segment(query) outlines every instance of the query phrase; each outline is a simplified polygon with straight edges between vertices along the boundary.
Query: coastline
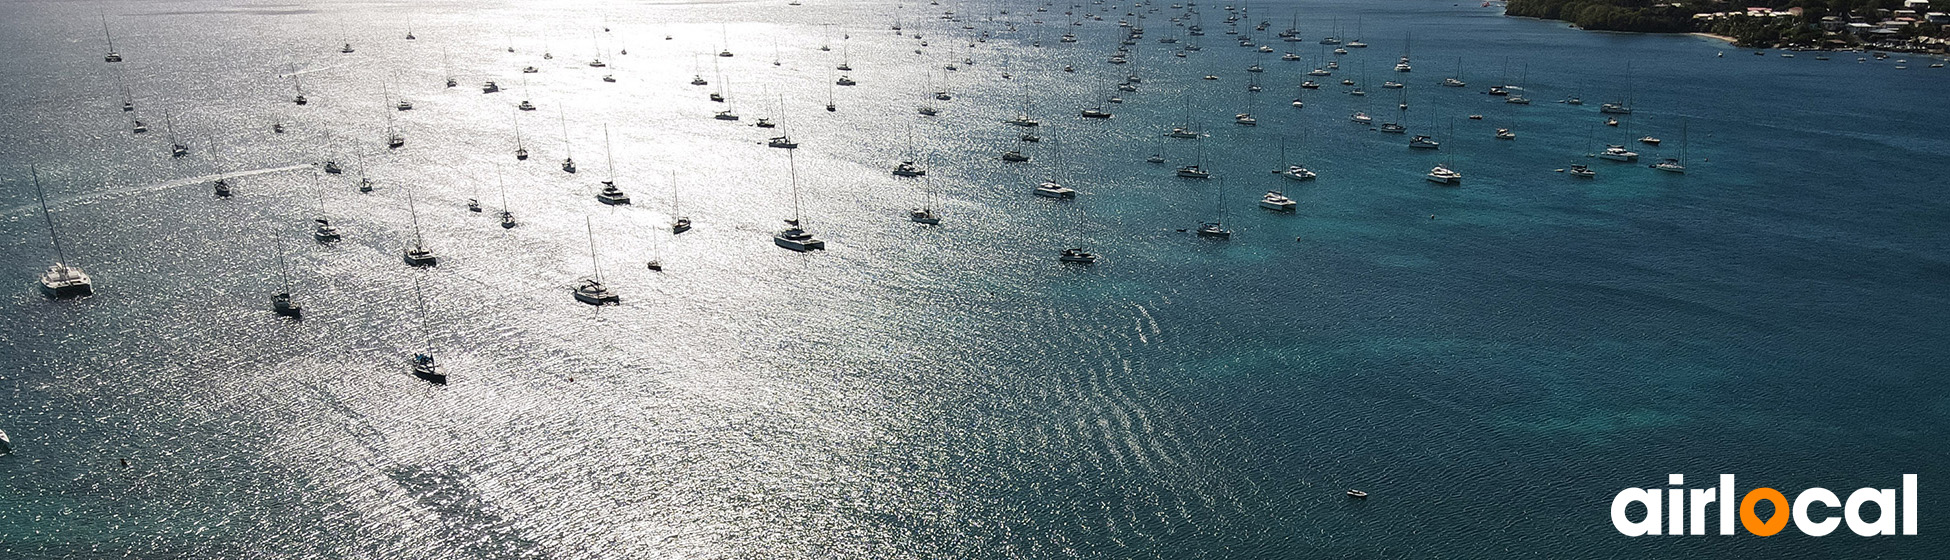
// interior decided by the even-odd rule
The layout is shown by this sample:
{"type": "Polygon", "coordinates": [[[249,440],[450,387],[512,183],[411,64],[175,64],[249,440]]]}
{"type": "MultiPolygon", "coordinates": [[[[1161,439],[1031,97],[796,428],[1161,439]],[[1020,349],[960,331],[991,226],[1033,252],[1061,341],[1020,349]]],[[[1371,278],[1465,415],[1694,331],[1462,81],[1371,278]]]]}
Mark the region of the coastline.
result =
{"type": "Polygon", "coordinates": [[[1722,35],[1700,32],[1689,32],[1688,35],[1719,40],[1732,45],[1737,44],[1737,42],[1734,38],[1722,35]]]}

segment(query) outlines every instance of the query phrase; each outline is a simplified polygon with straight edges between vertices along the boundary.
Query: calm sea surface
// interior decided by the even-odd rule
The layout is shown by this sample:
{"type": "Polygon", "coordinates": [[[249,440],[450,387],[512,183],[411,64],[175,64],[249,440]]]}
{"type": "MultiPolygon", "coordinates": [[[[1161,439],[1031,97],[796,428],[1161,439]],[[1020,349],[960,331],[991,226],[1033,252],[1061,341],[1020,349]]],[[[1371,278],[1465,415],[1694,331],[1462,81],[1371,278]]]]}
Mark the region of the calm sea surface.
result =
{"type": "Polygon", "coordinates": [[[1189,38],[1168,7],[1080,6],[1085,22],[1030,3],[744,2],[620,4],[533,2],[120,2],[0,4],[0,320],[0,424],[16,447],[0,459],[0,558],[973,558],[1940,558],[1950,551],[1950,468],[1950,204],[1944,203],[1950,71],[1910,62],[1756,56],[1704,38],[1590,33],[1450,1],[1255,3],[1243,32],[1276,52],[1238,47],[1220,3],[1198,6],[1207,36],[1189,38]],[[1737,473],[1742,488],[1895,487],[1906,472],[1923,480],[1920,537],[1622,537],[1609,524],[1609,502],[1619,488],[1661,486],[1669,472],[1707,487],[1716,473],[1737,473]],[[97,296],[53,303],[32,282],[53,261],[28,169],[38,166],[70,260],[96,276],[97,296]],[[793,254],[768,242],[792,211],[795,170],[804,219],[828,250],[793,254]],[[572,302],[567,287],[592,272],[588,229],[619,306],[595,308],[572,302]],[[282,250],[306,318],[291,322],[268,312],[282,250]],[[435,388],[406,373],[406,357],[430,340],[453,381],[435,388]],[[1359,110],[1444,142],[1432,152],[1348,121],[1359,110]],[[415,235],[408,193],[438,268],[409,270],[397,253],[415,235]],[[607,171],[605,125],[616,179],[636,204],[602,207],[591,196],[607,171]],[[1125,65],[1110,65],[1122,18],[1147,28],[1125,65]],[[344,228],[343,242],[313,243],[307,221],[322,213],[344,228]],[[1283,189],[1300,203],[1291,216],[1253,206],[1266,189],[1283,189]],[[1293,108],[1305,72],[1331,59],[1341,67],[1293,108]],[[1104,255],[1095,267],[1060,266],[1056,251],[1079,245],[1104,255]],[[1181,231],[1222,215],[1233,239],[1210,242],[1181,231]],[[1458,189],[1428,184],[1421,175],[1445,161],[1467,177],[1458,189]],[[1522,86],[1536,103],[1519,107],[1482,92],[1496,82],[1522,86]],[[1587,158],[1610,142],[1642,152],[1635,165],[1587,158]],[[1337,32],[1373,45],[1336,56],[1316,40],[1337,32]],[[1044,178],[1081,191],[1069,202],[1030,196],[1044,178]],[[1022,112],[1042,121],[1035,144],[1002,121],[1022,112]],[[1320,179],[1283,184],[1281,150],[1320,179]],[[1224,181],[1177,179],[1171,168],[1200,161],[1224,181]],[[1596,105],[1615,100],[1637,109],[1608,128],[1596,105]],[[126,62],[103,63],[103,15],[126,62]],[[663,227],[675,212],[695,218],[696,230],[673,238],[663,227]],[[763,143],[781,129],[803,146],[792,157],[763,143]],[[903,158],[928,167],[924,181],[888,173],[903,158]],[[1689,174],[1659,173],[1645,164],[1684,155],[1689,174]],[[941,210],[939,227],[905,220],[921,204],[941,210]],[[227,172],[237,195],[216,200],[207,180],[227,172]],[[1112,120],[1077,117],[1113,94],[1112,120]],[[1595,181],[1554,172],[1576,162],[1597,168],[1595,181]],[[330,158],[348,169],[315,178],[308,166],[330,158]],[[1297,13],[1303,43],[1277,41],[1297,13]],[[383,147],[388,118],[409,143],[383,147]],[[1186,123],[1207,138],[1161,139],[1186,123]],[[514,159],[516,123],[532,159],[514,159]],[[504,203],[522,225],[497,226],[504,203]],[[169,157],[172,132],[192,154],[169,157]]]}

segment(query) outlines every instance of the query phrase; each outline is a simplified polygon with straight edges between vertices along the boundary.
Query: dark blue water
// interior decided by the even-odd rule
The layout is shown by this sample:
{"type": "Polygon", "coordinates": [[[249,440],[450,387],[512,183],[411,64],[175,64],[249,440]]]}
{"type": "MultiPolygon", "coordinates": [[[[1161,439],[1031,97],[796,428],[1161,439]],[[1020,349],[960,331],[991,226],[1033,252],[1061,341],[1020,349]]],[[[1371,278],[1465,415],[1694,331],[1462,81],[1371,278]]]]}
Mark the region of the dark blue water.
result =
{"type": "Polygon", "coordinates": [[[0,202],[9,295],[0,310],[0,424],[16,445],[0,462],[0,558],[525,558],[1453,558],[1940,557],[1950,546],[1934,481],[1946,475],[1950,209],[1938,196],[1950,122],[1937,99],[1950,75],[1925,63],[1755,56],[1704,38],[1589,33],[1465,4],[1412,1],[1252,5],[1271,55],[1235,46],[1219,4],[1203,6],[1203,51],[1172,57],[1170,9],[1148,14],[1131,65],[1108,65],[1128,2],[1061,44],[1065,8],[981,2],[940,5],[731,3],[616,6],[335,4],[275,6],[21,3],[0,7],[0,202]],[[1921,536],[1622,537],[1609,525],[1610,498],[1623,487],[1660,487],[1669,472],[1704,482],[1734,472],[1743,488],[1894,488],[1906,472],[1922,478],[1921,536]],[[51,261],[27,166],[39,165],[71,260],[98,278],[98,296],[50,303],[30,283],[51,261]],[[800,256],[766,242],[791,210],[790,169],[796,168],[807,222],[830,249],[800,256]],[[599,310],[571,302],[566,287],[590,271],[585,217],[596,232],[600,269],[625,304],[599,310]],[[405,374],[405,358],[431,338],[454,382],[434,389],[405,374]],[[632,208],[597,206],[605,124],[632,208]],[[285,248],[305,320],[278,320],[266,309],[285,248]],[[439,268],[411,271],[396,256],[411,235],[408,187],[439,268]],[[1347,121],[1358,110],[1444,141],[1434,153],[1347,121]],[[1077,118],[1128,73],[1145,79],[1107,122],[1077,118]],[[749,122],[774,118],[802,144],[791,165],[749,122]],[[391,116],[411,139],[401,151],[379,146],[391,97],[418,105],[391,116]],[[321,211],[347,229],[342,243],[313,244],[305,220],[321,211]],[[1310,184],[1282,183],[1280,145],[1321,175],[1310,184]],[[1314,41],[1336,29],[1374,45],[1337,57],[1314,41]],[[128,82],[150,134],[130,135],[117,80],[128,82]],[[1220,215],[1234,238],[1214,243],[1177,231],[1220,215]],[[1059,266],[1055,251],[1082,244],[1106,257],[1094,267],[1059,266]],[[160,126],[165,109],[195,154],[170,159],[160,126]],[[1536,103],[1518,107],[1481,92],[1498,81],[1522,85],[1536,103]],[[1439,162],[1466,174],[1461,187],[1439,188],[1420,177],[1439,162]],[[1022,110],[1044,122],[1033,145],[1002,121],[1022,110]],[[708,91],[725,91],[743,122],[712,121],[708,91]],[[1176,179],[1170,168],[1200,158],[1223,182],[1176,179]],[[1029,196],[1048,177],[1082,191],[1072,202],[1029,196]],[[1253,207],[1272,188],[1301,202],[1292,216],[1253,207]],[[239,196],[217,202],[201,177],[232,172],[239,196]],[[1642,152],[1636,165],[1588,158],[1611,142],[1642,152]],[[103,12],[127,63],[100,63],[103,12]],[[1302,95],[1303,72],[1332,58],[1342,69],[1302,95]],[[909,157],[929,166],[927,180],[896,180],[887,170],[909,157]],[[905,222],[905,210],[925,203],[943,212],[938,228],[905,222]],[[1606,128],[1598,103],[1629,100],[1636,113],[1606,128]],[[676,205],[699,227],[674,239],[661,229],[676,205]],[[499,229],[497,175],[522,226],[499,229]],[[1189,114],[1204,140],[1160,140],[1189,114]],[[314,180],[304,166],[329,157],[349,172],[314,180]],[[1297,8],[1305,43],[1275,41],[1297,8]],[[1643,167],[1685,153],[1684,176],[1643,167]],[[1555,171],[1575,162],[1599,169],[1588,182],[1555,171]],[[515,117],[534,158],[513,159],[515,117]],[[565,133],[582,173],[560,173],[565,133]],[[860,86],[832,87],[844,56],[860,86]],[[289,104],[294,70],[314,102],[289,104]],[[352,188],[361,172],[380,182],[371,195],[352,188]],[[1254,62],[1266,91],[1245,92],[1254,62]],[[945,79],[954,101],[926,99],[945,79]],[[1459,72],[1469,88],[1434,86],[1459,72]]]}

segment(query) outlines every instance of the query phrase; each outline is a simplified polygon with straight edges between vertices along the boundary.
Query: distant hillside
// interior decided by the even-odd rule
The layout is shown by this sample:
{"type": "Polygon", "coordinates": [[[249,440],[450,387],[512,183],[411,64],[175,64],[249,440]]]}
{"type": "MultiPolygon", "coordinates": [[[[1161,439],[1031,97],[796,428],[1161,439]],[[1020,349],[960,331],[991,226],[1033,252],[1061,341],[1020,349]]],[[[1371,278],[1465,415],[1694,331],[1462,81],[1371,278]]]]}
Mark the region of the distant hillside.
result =
{"type": "Polygon", "coordinates": [[[1654,2],[1647,0],[1508,0],[1505,12],[1509,15],[1567,21],[1584,29],[1668,33],[1693,32],[1692,14],[1699,13],[1693,9],[1671,6],[1672,2],[1654,2]]]}

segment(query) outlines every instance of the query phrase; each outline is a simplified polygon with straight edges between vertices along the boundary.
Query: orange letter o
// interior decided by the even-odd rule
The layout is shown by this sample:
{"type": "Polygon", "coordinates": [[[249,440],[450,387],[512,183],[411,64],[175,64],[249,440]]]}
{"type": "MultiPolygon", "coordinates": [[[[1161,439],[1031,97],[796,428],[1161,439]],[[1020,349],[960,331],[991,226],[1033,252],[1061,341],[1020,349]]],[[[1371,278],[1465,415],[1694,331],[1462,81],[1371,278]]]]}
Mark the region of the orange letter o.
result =
{"type": "Polygon", "coordinates": [[[1739,511],[1742,525],[1750,532],[1761,537],[1771,536],[1781,531],[1789,523],[1788,503],[1784,495],[1775,489],[1763,487],[1752,490],[1742,498],[1739,511]],[[1755,513],[1755,504],[1763,499],[1773,503],[1774,509],[1771,519],[1763,523],[1755,513]]]}

